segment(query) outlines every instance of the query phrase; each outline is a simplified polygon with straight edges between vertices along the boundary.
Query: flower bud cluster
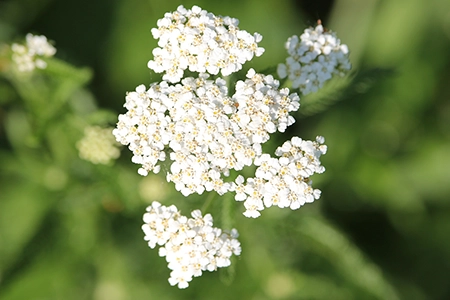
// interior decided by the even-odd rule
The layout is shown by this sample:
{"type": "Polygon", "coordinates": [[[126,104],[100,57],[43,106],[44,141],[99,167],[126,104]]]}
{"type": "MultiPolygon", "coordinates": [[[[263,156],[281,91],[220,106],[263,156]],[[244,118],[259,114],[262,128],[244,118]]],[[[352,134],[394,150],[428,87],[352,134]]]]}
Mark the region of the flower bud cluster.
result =
{"type": "Polygon", "coordinates": [[[220,71],[225,77],[241,69],[243,64],[256,56],[261,56],[265,50],[257,45],[263,38],[258,33],[252,34],[238,28],[239,21],[233,18],[217,16],[196,6],[189,10],[180,5],[176,12],[166,13],[164,17],[157,22],[158,28],[152,29],[153,37],[159,40],[158,47],[153,50],[154,59],[148,62],[148,67],[158,73],[165,72],[162,79],[173,83],[180,81],[186,69],[192,72],[207,73],[217,75],[220,71]]]}
{"type": "Polygon", "coordinates": [[[53,56],[56,52],[56,48],[49,44],[46,37],[42,35],[40,36],[29,33],[26,36],[26,43],[25,45],[14,43],[11,47],[12,53],[13,51],[12,58],[13,62],[15,63],[19,72],[32,72],[35,68],[42,69],[46,69],[47,63],[40,57],[49,57],[53,56]]]}
{"type": "Polygon", "coordinates": [[[282,78],[288,78],[292,83],[292,88],[298,88],[303,95],[315,92],[322,87],[325,82],[331,79],[333,75],[343,76],[352,68],[348,57],[349,53],[347,45],[341,44],[335,33],[330,31],[326,31],[320,23],[314,29],[310,28],[305,30],[301,37],[293,36],[288,39],[285,45],[289,55],[286,60],[285,64],[282,63],[278,65],[277,74],[282,78]]]}
{"type": "Polygon", "coordinates": [[[191,213],[192,219],[182,215],[174,205],[168,207],[164,206],[157,202],[153,202],[151,206],[147,207],[147,211],[144,215],[143,219],[145,224],[141,227],[145,234],[145,239],[148,243],[149,247],[153,249],[156,245],[160,246],[159,251],[159,255],[166,258],[168,263],[168,267],[171,271],[169,281],[172,286],[176,285],[180,288],[187,288],[191,280],[195,277],[201,276],[203,271],[214,271],[218,268],[230,266],[231,262],[230,259],[232,255],[240,255],[241,251],[241,246],[237,239],[238,235],[237,229],[233,229],[230,233],[225,232],[218,228],[213,227],[213,218],[209,213],[202,217],[201,210],[195,210],[191,213]]]}
{"type": "Polygon", "coordinates": [[[312,188],[312,182],[309,177],[316,173],[323,173],[326,169],[321,165],[320,156],[326,153],[327,148],[324,144],[324,137],[317,137],[315,141],[307,141],[297,137],[293,137],[290,141],[286,141],[282,146],[277,149],[275,153],[279,158],[273,158],[268,154],[264,154],[256,159],[254,164],[258,166],[254,178],[248,178],[245,184],[244,179],[241,175],[236,179],[235,198],[238,201],[244,201],[244,205],[247,210],[243,213],[247,217],[257,218],[265,207],[277,206],[281,208],[289,207],[293,210],[297,209],[306,203],[310,203],[319,198],[321,193],[320,190],[312,188]]]}
{"type": "Polygon", "coordinates": [[[108,164],[112,160],[118,158],[120,155],[120,151],[118,147],[120,144],[117,143],[112,133],[113,128],[104,128],[97,126],[89,126],[85,128],[84,135],[82,139],[78,141],[77,146],[79,153],[80,158],[91,162],[95,164],[108,164]]]}

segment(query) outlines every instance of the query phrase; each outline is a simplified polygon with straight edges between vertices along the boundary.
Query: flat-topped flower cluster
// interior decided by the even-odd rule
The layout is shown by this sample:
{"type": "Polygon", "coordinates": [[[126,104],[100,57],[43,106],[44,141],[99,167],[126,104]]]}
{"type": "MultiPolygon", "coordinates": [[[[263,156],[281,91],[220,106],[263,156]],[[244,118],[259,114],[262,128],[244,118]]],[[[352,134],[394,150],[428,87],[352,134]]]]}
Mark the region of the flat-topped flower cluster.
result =
{"type": "Polygon", "coordinates": [[[244,202],[245,209],[244,216],[256,218],[260,215],[260,211],[266,207],[277,206],[281,208],[289,207],[294,211],[306,203],[311,203],[320,197],[322,191],[312,188],[312,181],[309,177],[316,173],[323,173],[325,169],[319,160],[320,156],[326,153],[327,147],[323,145],[324,137],[317,137],[315,142],[306,141],[294,136],[291,141],[286,141],[281,147],[277,148],[275,154],[280,158],[273,158],[268,154],[264,154],[255,159],[254,165],[258,166],[254,178],[248,178],[245,185],[243,176],[239,175],[236,181],[237,183],[235,200],[244,202]]]}
{"type": "Polygon", "coordinates": [[[138,170],[141,175],[147,175],[149,171],[158,172],[160,168],[159,162],[166,159],[166,150],[170,149],[169,159],[173,161],[166,179],[175,183],[175,188],[186,196],[195,192],[201,194],[205,191],[215,191],[221,195],[233,189],[233,184],[224,182],[221,174],[228,175],[230,170],[242,170],[243,167],[252,165],[254,159],[262,154],[261,145],[269,139],[271,133],[278,131],[282,132],[295,121],[288,113],[299,108],[299,97],[295,94],[290,94],[288,89],[278,89],[279,83],[270,75],[266,76],[250,70],[245,81],[237,81],[235,94],[230,97],[224,79],[208,80],[206,73],[196,78],[184,78],[179,84],[170,85],[166,82],[152,84],[148,90],[141,84],[135,91],[127,94],[125,106],[128,110],[126,114],[120,115],[117,127],[113,132],[119,142],[127,144],[134,155],[132,161],[143,166],[138,170]]]}
{"type": "Polygon", "coordinates": [[[263,38],[258,33],[252,34],[238,28],[239,21],[234,18],[217,16],[196,6],[189,10],[180,5],[176,12],[166,13],[164,17],[157,22],[158,28],[152,29],[153,38],[158,39],[158,47],[153,50],[154,59],[148,62],[148,67],[158,73],[165,72],[163,79],[173,83],[180,81],[186,69],[192,72],[207,73],[215,75],[220,72],[225,77],[241,69],[243,64],[256,56],[261,56],[265,50],[257,45],[263,38]]]}
{"type": "MultiPolygon", "coordinates": [[[[127,93],[125,105],[127,112],[121,115],[113,134],[120,143],[127,145],[133,154],[132,161],[140,166],[138,173],[145,176],[150,172],[159,173],[163,161],[171,160],[166,176],[168,182],[174,182],[176,189],[184,195],[214,191],[221,195],[228,192],[235,192],[235,200],[244,202],[246,217],[258,217],[262,209],[274,205],[295,209],[320,197],[320,191],[312,188],[310,176],[314,173],[321,173],[325,170],[320,164],[320,156],[327,152],[321,136],[314,142],[294,138],[291,143],[296,150],[290,154],[277,150],[278,160],[263,153],[262,146],[275,131],[283,132],[296,121],[291,114],[299,109],[300,101],[298,94],[290,92],[288,88],[280,88],[280,83],[270,75],[259,74],[253,69],[248,70],[246,80],[238,80],[231,89],[234,93],[230,95],[226,80],[218,75],[219,71],[224,75],[228,75],[242,68],[242,63],[264,52],[258,44],[262,37],[256,33],[252,35],[237,28],[238,20],[228,17],[215,16],[196,6],[189,10],[181,6],[174,12],[168,13],[158,21],[158,28],[152,30],[154,37],[159,39],[158,45],[163,48],[154,49],[154,60],[149,61],[148,66],[156,72],[164,72],[163,81],[150,84],[148,89],[140,84],[135,91],[127,93]],[[239,171],[251,165],[259,166],[255,177],[246,179],[241,176],[227,181],[231,170],[239,171]],[[186,69],[199,73],[197,77],[182,77],[186,69]],[[262,172],[269,164],[272,168],[261,177],[262,172]],[[223,56],[231,53],[236,59],[223,56]],[[267,174],[275,175],[270,180],[267,174]]],[[[331,66],[345,68],[336,49],[347,49],[339,46],[334,34],[326,33],[319,24],[314,30],[308,28],[302,36],[302,44],[295,43],[292,37],[288,43],[296,52],[295,57],[306,63],[312,63],[322,52],[331,66]]],[[[308,74],[319,74],[312,69],[308,74]]],[[[278,149],[285,149],[287,144],[278,149]]]]}
{"type": "MultiPolygon", "coordinates": [[[[221,195],[232,191],[236,201],[243,201],[245,217],[258,218],[264,209],[273,206],[296,209],[319,198],[321,191],[313,188],[310,176],[326,171],[319,159],[327,150],[323,137],[318,136],[314,142],[294,137],[276,150],[275,158],[263,152],[262,147],[274,132],[283,132],[296,121],[291,114],[300,108],[300,99],[297,93],[292,93],[271,75],[261,74],[250,68],[242,81],[223,77],[241,70],[244,63],[265,52],[258,44],[263,38],[258,33],[252,34],[238,28],[238,20],[228,17],[216,16],[196,6],[189,10],[181,6],[174,12],[165,14],[152,31],[160,46],[153,50],[154,59],[148,62],[148,67],[156,73],[163,73],[162,81],[140,86],[127,94],[125,103],[126,113],[119,115],[117,125],[113,132],[118,142],[128,146],[133,154],[132,161],[140,166],[138,173],[143,176],[160,171],[163,163],[167,166],[166,180],[175,184],[175,188],[185,196],[214,191],[221,195]],[[231,171],[240,171],[247,166],[256,166],[255,176],[246,178],[242,175],[229,179],[231,171]],[[190,76],[184,77],[186,71],[190,72],[190,76]]],[[[194,211],[191,219],[180,215],[175,206],[165,207],[155,201],[145,213],[143,230],[150,247],[161,246],[159,254],[166,257],[171,271],[169,283],[184,289],[193,277],[200,276],[204,270],[212,271],[229,265],[231,254],[239,255],[241,251],[235,230],[227,234],[212,226],[212,215],[201,216],[200,211],[194,211]]],[[[289,75],[294,87],[305,93],[312,92],[332,76],[350,67],[345,62],[348,51],[338,40],[320,26],[308,30],[299,38],[291,37],[286,46],[292,58],[278,70],[282,78],[289,75]]]]}
{"type": "Polygon", "coordinates": [[[192,219],[182,215],[174,205],[168,207],[162,205],[158,202],[154,201],[151,206],[147,206],[147,211],[144,215],[144,225],[141,227],[145,234],[145,238],[150,248],[155,248],[157,244],[159,247],[159,255],[166,258],[168,263],[168,267],[171,271],[169,281],[170,285],[178,285],[179,289],[188,287],[190,281],[195,277],[201,276],[203,271],[214,271],[218,268],[230,266],[231,262],[230,259],[232,255],[240,255],[241,251],[241,246],[237,239],[238,233],[236,229],[232,229],[229,233],[213,226],[213,219],[210,214],[202,215],[200,210],[195,210],[191,212],[192,219]]]}
{"type": "MultiPolygon", "coordinates": [[[[119,116],[115,129],[86,126],[83,138],[76,143],[80,157],[95,164],[108,164],[119,156],[118,142],[127,146],[132,153],[132,162],[139,165],[138,173],[143,176],[159,172],[164,164],[167,182],[173,182],[177,191],[186,196],[196,193],[215,192],[220,195],[233,192],[235,201],[243,202],[243,215],[249,218],[257,218],[265,208],[274,206],[295,210],[320,198],[321,191],[312,187],[311,176],[325,171],[319,158],[327,152],[323,137],[319,136],[313,141],[292,137],[275,150],[275,157],[263,152],[263,146],[275,132],[283,132],[296,121],[292,114],[300,108],[300,96],[285,87],[272,75],[259,73],[250,68],[240,80],[231,75],[241,70],[245,63],[265,53],[260,44],[262,35],[241,30],[237,19],[215,15],[196,6],[189,9],[179,6],[176,11],[164,15],[151,32],[159,44],[152,52],[154,58],[146,63],[153,72],[162,74],[162,81],[136,87],[134,91],[127,93],[124,106],[127,111],[119,116]],[[238,172],[253,166],[255,170],[254,176],[245,177],[238,172]]],[[[212,271],[231,265],[231,255],[240,255],[241,247],[236,228],[228,232],[214,226],[211,214],[202,215],[200,210],[193,210],[190,218],[182,215],[174,205],[165,206],[155,201],[147,207],[142,228],[150,249],[159,246],[159,255],[165,258],[171,271],[169,281],[170,285],[185,289],[194,277],[201,276],[203,271],[212,271]]],[[[316,91],[335,75],[344,75],[350,68],[347,46],[341,43],[334,33],[327,30],[319,23],[315,28],[306,29],[302,35],[290,37],[285,46],[289,55],[285,64],[279,64],[277,74],[302,95],[316,91]]],[[[45,59],[57,53],[45,36],[27,34],[25,44],[11,44],[11,71],[25,73],[48,67],[45,59]]]]}

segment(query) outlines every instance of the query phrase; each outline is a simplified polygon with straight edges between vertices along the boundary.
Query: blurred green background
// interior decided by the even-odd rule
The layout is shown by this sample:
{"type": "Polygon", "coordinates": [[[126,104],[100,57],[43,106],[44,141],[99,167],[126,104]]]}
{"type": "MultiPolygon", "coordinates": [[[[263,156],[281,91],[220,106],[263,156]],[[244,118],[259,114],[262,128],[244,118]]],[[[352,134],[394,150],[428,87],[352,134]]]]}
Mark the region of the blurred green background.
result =
{"type": "Polygon", "coordinates": [[[0,299],[261,299],[450,299],[450,0],[338,0],[334,1],[242,0],[221,1],[79,0],[2,0],[0,4],[0,45],[18,41],[28,32],[45,35],[56,44],[58,58],[72,65],[56,66],[57,79],[23,84],[3,75],[0,79],[0,299]],[[178,206],[184,214],[203,205],[204,198],[197,196],[186,198],[175,192],[172,185],[165,182],[164,175],[139,176],[128,150],[123,149],[121,158],[110,166],[93,165],[78,158],[75,146],[86,124],[114,125],[118,113],[124,113],[124,94],[140,84],[147,84],[160,79],[149,72],[147,63],[156,44],[149,31],[166,12],[175,10],[180,3],[189,8],[195,4],[215,14],[239,18],[241,29],[262,34],[265,54],[244,65],[245,70],[251,67],[262,70],[283,61],[285,57],[284,42],[290,35],[299,34],[320,19],[350,48],[355,80],[345,89],[330,88],[317,96],[335,102],[326,109],[308,116],[299,111],[296,124],[285,133],[270,140],[273,147],[295,134],[309,140],[320,134],[325,137],[328,150],[322,161],[328,171],[314,178],[316,188],[323,190],[321,199],[296,211],[268,209],[256,220],[244,218],[240,202],[224,208],[219,197],[211,208],[216,226],[229,225],[239,229],[243,251],[230,268],[195,278],[186,291],[168,285],[169,271],[163,258],[147,247],[140,228],[145,207],[153,200],[178,206]]]}

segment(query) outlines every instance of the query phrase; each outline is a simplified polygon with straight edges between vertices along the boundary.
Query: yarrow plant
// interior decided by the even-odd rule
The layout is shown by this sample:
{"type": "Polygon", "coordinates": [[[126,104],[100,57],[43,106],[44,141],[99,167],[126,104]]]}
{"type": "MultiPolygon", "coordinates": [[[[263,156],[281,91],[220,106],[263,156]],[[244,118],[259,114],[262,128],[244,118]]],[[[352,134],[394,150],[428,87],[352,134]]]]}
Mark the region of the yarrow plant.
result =
{"type": "MultiPolygon", "coordinates": [[[[316,179],[329,180],[322,175],[334,159],[324,164],[323,157],[328,151],[324,136],[305,136],[297,122],[304,124],[310,119],[299,117],[317,113],[333,103],[356,95],[361,97],[393,71],[383,68],[365,69],[351,77],[341,78],[351,69],[348,47],[331,31],[321,24],[288,35],[277,49],[284,53],[279,61],[260,69],[267,38],[258,33],[246,31],[244,23],[232,17],[216,15],[197,6],[190,8],[181,7],[163,15],[148,35],[157,39],[152,50],[129,44],[125,45],[150,56],[141,64],[149,67],[151,82],[137,82],[124,97],[124,107],[120,113],[110,109],[116,105],[109,101],[96,102],[96,96],[115,92],[117,86],[94,94],[89,90],[104,82],[104,77],[89,86],[93,73],[89,67],[80,67],[63,60],[49,36],[29,34],[16,38],[22,16],[16,5],[2,5],[1,13],[15,13],[0,23],[0,178],[0,223],[5,223],[21,209],[20,226],[0,226],[0,241],[7,247],[0,247],[0,273],[13,276],[0,281],[0,299],[15,295],[19,299],[35,298],[36,294],[61,294],[74,293],[72,298],[131,298],[146,294],[154,298],[170,298],[181,291],[166,292],[164,288],[189,289],[187,298],[206,298],[201,293],[220,290],[221,283],[210,281],[217,277],[228,286],[237,274],[236,281],[225,297],[236,299],[245,298],[292,299],[334,289],[333,298],[354,298],[399,299],[409,292],[409,284],[397,292],[380,271],[348,237],[324,218],[316,202],[329,191],[323,193],[316,179]],[[308,276],[308,258],[312,258],[328,270],[319,276],[308,276]],[[336,283],[346,281],[352,288],[338,289],[336,283]],[[85,285],[86,278],[90,279],[87,288],[73,289],[73,285],[85,285]],[[299,292],[298,280],[309,283],[299,292]],[[48,237],[49,221],[56,229],[48,237]],[[346,270],[357,270],[364,276],[355,276],[346,270]],[[137,235],[141,235],[138,247],[132,240],[137,235]],[[127,156],[117,161],[123,148],[127,156]],[[142,220],[130,222],[130,215],[142,220]],[[46,243],[33,243],[43,237],[46,243]]],[[[339,147],[368,130],[356,130],[351,138],[339,136],[339,147]]],[[[356,154],[341,149],[339,159],[356,154]]],[[[286,32],[281,23],[271,28],[279,33],[286,32]]],[[[38,17],[32,6],[21,12],[38,17]]],[[[116,30],[110,33],[119,41],[124,33],[116,30]]],[[[361,189],[367,186],[366,177],[358,181],[361,189]]],[[[356,173],[364,175],[367,169],[353,168],[356,173]]],[[[420,168],[413,156],[410,168],[420,168]]],[[[51,31],[55,34],[68,34],[65,30],[51,31]]],[[[327,121],[320,128],[336,126],[327,121]]],[[[333,115],[343,115],[339,107],[333,115]]],[[[285,2],[283,9],[293,8],[285,2]]],[[[117,75],[121,68],[115,68],[113,74],[117,75]]]]}
{"type": "MultiPolygon", "coordinates": [[[[163,73],[162,81],[138,86],[134,91],[127,93],[124,106],[128,112],[120,115],[113,133],[119,143],[127,146],[133,154],[132,161],[140,166],[138,173],[143,176],[160,172],[162,164],[170,164],[165,177],[184,196],[214,191],[221,195],[232,192],[236,201],[243,201],[246,217],[257,218],[265,208],[276,206],[293,210],[320,198],[321,191],[312,187],[311,175],[326,171],[319,159],[327,150],[323,137],[318,136],[314,142],[295,137],[286,142],[275,151],[276,158],[263,152],[262,145],[276,132],[283,132],[296,121],[292,114],[300,108],[300,96],[296,93],[292,93],[270,74],[261,74],[250,68],[244,79],[234,81],[228,76],[242,69],[245,62],[263,54],[264,50],[259,44],[263,37],[257,33],[251,34],[238,28],[238,19],[216,16],[196,6],[189,9],[179,6],[175,12],[165,14],[152,31],[154,38],[158,39],[158,47],[153,50],[154,58],[148,62],[148,68],[157,73],[163,73]],[[249,166],[256,166],[255,176],[246,178],[242,175],[229,179],[233,171],[240,171],[249,166]],[[187,69],[192,75],[183,77],[187,69]]],[[[212,226],[212,216],[208,214],[202,217],[199,210],[194,211],[191,219],[180,215],[175,206],[165,207],[155,201],[147,210],[142,228],[150,247],[161,246],[159,254],[166,257],[172,271],[169,283],[185,289],[193,277],[200,276],[204,270],[212,271],[219,267],[229,266],[231,254],[239,255],[241,251],[235,229],[228,235],[212,226]]],[[[290,58],[278,67],[278,75],[282,78],[289,76],[293,88],[305,94],[315,91],[334,75],[341,75],[350,69],[347,47],[339,42],[334,33],[327,31],[320,24],[315,28],[306,30],[301,37],[290,37],[286,45],[290,58]]]]}

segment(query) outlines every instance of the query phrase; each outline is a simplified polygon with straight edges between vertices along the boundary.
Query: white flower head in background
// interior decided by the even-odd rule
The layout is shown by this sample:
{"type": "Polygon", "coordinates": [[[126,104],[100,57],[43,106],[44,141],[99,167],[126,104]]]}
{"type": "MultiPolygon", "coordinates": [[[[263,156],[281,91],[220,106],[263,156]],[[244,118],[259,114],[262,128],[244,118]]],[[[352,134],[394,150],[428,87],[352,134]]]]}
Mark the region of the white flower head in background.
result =
{"type": "Polygon", "coordinates": [[[113,128],[104,128],[97,126],[89,126],[85,128],[84,135],[82,139],[78,141],[77,145],[76,145],[79,151],[79,156],[83,159],[95,164],[107,164],[113,160],[118,158],[120,155],[119,145],[116,141],[112,133],[113,128]]]}
{"type": "Polygon", "coordinates": [[[154,59],[148,62],[148,67],[158,73],[165,72],[162,79],[172,83],[179,82],[183,76],[185,70],[216,75],[220,72],[225,77],[241,69],[243,64],[256,56],[261,56],[265,50],[257,45],[262,40],[262,36],[257,33],[251,34],[238,28],[239,21],[234,18],[217,16],[196,6],[189,10],[179,5],[177,11],[165,14],[164,18],[157,21],[158,28],[152,29],[153,38],[158,39],[158,47],[153,50],[154,59]]]}
{"type": "Polygon", "coordinates": [[[201,276],[203,271],[214,271],[218,268],[227,267],[232,263],[230,259],[232,255],[240,255],[241,251],[240,243],[237,239],[238,233],[236,229],[232,229],[229,233],[213,226],[213,218],[209,213],[202,217],[201,210],[195,210],[191,212],[192,219],[182,215],[174,205],[167,207],[155,201],[152,205],[147,207],[147,211],[143,216],[144,224],[142,228],[145,235],[144,239],[148,242],[149,247],[153,249],[158,245],[159,247],[159,255],[166,258],[168,263],[168,267],[171,271],[169,281],[170,285],[176,285],[181,289],[187,288],[192,278],[201,276]]]}
{"type": "Polygon", "coordinates": [[[18,70],[25,73],[33,71],[36,68],[40,69],[44,69],[47,67],[47,63],[40,58],[45,57],[49,57],[53,56],[56,52],[56,48],[51,45],[48,41],[46,37],[42,35],[34,35],[29,32],[26,36],[26,43],[25,45],[14,43],[11,47],[12,53],[13,51],[12,58],[13,61],[16,65],[18,70]]]}
{"type": "Polygon", "coordinates": [[[278,65],[277,73],[282,79],[287,77],[292,83],[294,89],[298,88],[303,95],[315,92],[323,86],[325,82],[329,80],[335,75],[343,76],[352,68],[349,59],[349,51],[347,45],[341,43],[334,32],[325,30],[319,21],[317,27],[306,29],[300,37],[294,35],[288,39],[285,45],[289,55],[286,60],[286,63],[282,63],[278,65]]]}

